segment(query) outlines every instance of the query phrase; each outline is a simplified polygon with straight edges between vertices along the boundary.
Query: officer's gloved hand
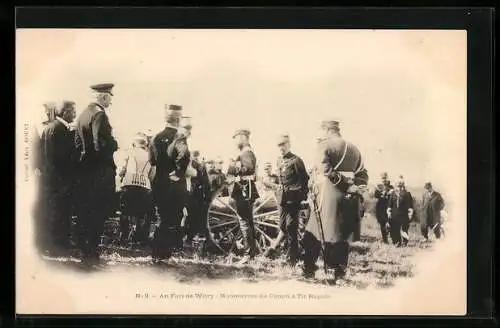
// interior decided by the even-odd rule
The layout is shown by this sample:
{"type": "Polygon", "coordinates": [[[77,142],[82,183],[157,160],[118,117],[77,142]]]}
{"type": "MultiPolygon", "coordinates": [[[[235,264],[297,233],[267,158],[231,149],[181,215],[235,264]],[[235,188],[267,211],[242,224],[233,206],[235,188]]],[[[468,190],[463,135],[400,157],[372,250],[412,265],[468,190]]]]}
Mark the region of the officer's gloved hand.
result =
{"type": "Polygon", "coordinates": [[[409,210],[408,208],[408,217],[410,221],[413,219],[414,210],[410,208],[409,210]]]}
{"type": "Polygon", "coordinates": [[[357,186],[353,184],[349,186],[347,190],[348,193],[358,193],[359,189],[358,186],[357,186]]]}

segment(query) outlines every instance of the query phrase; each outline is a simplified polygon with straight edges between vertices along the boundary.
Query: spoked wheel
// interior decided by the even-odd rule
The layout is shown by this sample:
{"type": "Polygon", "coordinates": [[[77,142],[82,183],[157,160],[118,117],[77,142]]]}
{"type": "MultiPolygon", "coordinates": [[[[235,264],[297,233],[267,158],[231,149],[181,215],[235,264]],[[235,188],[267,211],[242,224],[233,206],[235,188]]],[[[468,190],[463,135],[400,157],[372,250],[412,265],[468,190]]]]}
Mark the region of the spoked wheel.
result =
{"type": "MultiPolygon", "coordinates": [[[[208,214],[207,223],[209,232],[209,236],[214,245],[225,254],[233,253],[240,256],[243,245],[243,240],[239,225],[239,217],[237,213],[235,201],[220,191],[218,191],[214,196],[208,210],[208,214]]],[[[258,252],[265,252],[271,245],[279,234],[279,212],[275,195],[272,193],[259,191],[261,198],[254,203],[253,214],[254,212],[254,225],[256,248],[258,252]]]]}

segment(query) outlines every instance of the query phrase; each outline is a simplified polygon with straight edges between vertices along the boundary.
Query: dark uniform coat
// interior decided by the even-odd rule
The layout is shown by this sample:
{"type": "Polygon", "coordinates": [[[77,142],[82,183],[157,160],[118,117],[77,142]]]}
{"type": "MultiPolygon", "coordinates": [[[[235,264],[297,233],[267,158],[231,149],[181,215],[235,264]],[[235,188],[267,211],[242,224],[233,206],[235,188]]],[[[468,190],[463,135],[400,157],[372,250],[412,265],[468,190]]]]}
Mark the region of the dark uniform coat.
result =
{"type": "Polygon", "coordinates": [[[281,186],[281,190],[278,201],[279,201],[280,205],[284,205],[292,203],[299,203],[307,198],[309,177],[304,164],[301,158],[290,152],[278,159],[277,169],[279,173],[278,180],[281,186]]]}
{"type": "Polygon", "coordinates": [[[236,182],[231,193],[231,197],[237,201],[244,200],[253,202],[260,197],[255,184],[255,179],[246,180],[245,177],[254,177],[256,172],[256,158],[253,150],[249,147],[244,147],[233,163],[228,167],[228,175],[241,178],[240,181],[236,182]]]}
{"type": "Polygon", "coordinates": [[[387,221],[387,207],[389,198],[394,188],[390,183],[386,184],[382,184],[378,185],[375,191],[374,196],[377,200],[376,205],[376,217],[378,221],[387,221]]]}
{"type": "Polygon", "coordinates": [[[79,153],[78,178],[78,200],[77,211],[83,235],[84,249],[85,256],[95,256],[105,220],[109,217],[116,201],[116,167],[113,156],[118,147],[115,139],[112,134],[112,129],[107,115],[103,107],[96,103],[91,103],[78,117],[76,123],[76,147],[79,153]]]}
{"type": "Polygon", "coordinates": [[[413,199],[411,193],[404,189],[401,190],[395,189],[390,195],[388,202],[388,208],[391,212],[391,220],[394,219],[402,218],[406,220],[408,217],[409,209],[414,209],[413,199]]]}
{"type": "MultiPolygon", "coordinates": [[[[176,204],[182,209],[185,205],[187,200],[186,171],[190,161],[190,155],[185,139],[176,139],[177,128],[171,126],[167,126],[154,137],[152,145],[150,149],[150,161],[153,166],[156,166],[156,174],[152,186],[153,194],[156,204],[159,208],[160,212],[164,212],[170,203],[175,200],[176,204]]],[[[176,222],[170,223],[176,225],[176,222]]]]}

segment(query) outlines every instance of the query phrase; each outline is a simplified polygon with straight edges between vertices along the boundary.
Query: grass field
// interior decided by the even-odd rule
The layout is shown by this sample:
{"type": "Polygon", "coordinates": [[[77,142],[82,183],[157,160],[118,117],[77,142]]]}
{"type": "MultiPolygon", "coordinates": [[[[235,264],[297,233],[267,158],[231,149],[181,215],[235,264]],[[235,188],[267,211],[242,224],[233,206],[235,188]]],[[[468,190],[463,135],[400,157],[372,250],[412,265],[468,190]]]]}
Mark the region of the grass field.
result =
{"type": "MultiPolygon", "coordinates": [[[[158,273],[167,275],[182,283],[201,284],[208,280],[221,281],[229,279],[255,283],[262,281],[279,281],[300,280],[300,269],[291,270],[281,267],[282,259],[273,260],[257,258],[255,262],[249,265],[240,265],[236,263],[237,258],[216,256],[210,256],[204,259],[196,259],[189,255],[175,256],[166,263],[161,265],[152,265],[150,256],[147,251],[135,250],[119,251],[107,249],[103,255],[103,265],[91,270],[108,271],[124,268],[131,270],[142,270],[146,268],[152,269],[158,273]]],[[[407,247],[399,248],[389,244],[383,244],[380,240],[380,233],[378,223],[372,214],[368,212],[362,222],[361,241],[352,243],[349,261],[349,267],[346,278],[337,284],[338,287],[348,287],[361,289],[369,287],[391,287],[398,278],[409,278],[413,276],[415,267],[412,258],[416,253],[431,247],[432,243],[419,241],[420,237],[418,226],[412,222],[410,229],[410,240],[407,247]]],[[[90,270],[74,260],[59,258],[61,259],[51,259],[53,263],[59,266],[70,267],[80,270],[90,270]]],[[[318,270],[315,280],[306,281],[310,283],[323,283],[325,276],[322,270],[318,270]]],[[[318,264],[322,267],[322,263],[318,264]]]]}

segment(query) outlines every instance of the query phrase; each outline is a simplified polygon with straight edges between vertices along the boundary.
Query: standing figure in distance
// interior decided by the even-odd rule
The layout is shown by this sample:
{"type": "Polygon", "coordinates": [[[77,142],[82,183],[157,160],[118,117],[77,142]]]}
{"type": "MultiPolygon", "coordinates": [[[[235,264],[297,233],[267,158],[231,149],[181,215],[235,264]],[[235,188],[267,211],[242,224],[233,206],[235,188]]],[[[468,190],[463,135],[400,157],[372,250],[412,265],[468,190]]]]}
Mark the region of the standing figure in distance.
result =
{"type": "Polygon", "coordinates": [[[428,236],[429,228],[433,232],[436,238],[437,239],[441,238],[442,226],[442,219],[445,213],[444,210],[445,204],[443,198],[439,192],[435,191],[430,181],[424,184],[425,192],[423,198],[423,202],[421,226],[421,232],[424,239],[426,242],[428,240],[428,236]]]}
{"type": "Polygon", "coordinates": [[[256,250],[253,214],[253,206],[256,200],[260,197],[255,185],[256,165],[257,160],[249,142],[250,131],[246,130],[238,130],[233,137],[236,142],[239,154],[229,166],[227,174],[235,181],[231,195],[235,202],[241,231],[243,236],[244,248],[244,255],[240,263],[243,264],[247,263],[255,257],[256,250]]]}
{"type": "Polygon", "coordinates": [[[76,127],[76,147],[80,154],[79,159],[79,195],[78,217],[79,233],[79,243],[84,262],[96,265],[99,261],[99,255],[98,248],[104,225],[110,214],[116,191],[116,167],[113,156],[118,148],[117,142],[113,136],[111,126],[106,112],[111,104],[113,95],[112,90],[114,85],[109,83],[90,86],[95,95],[95,101],[89,104],[87,108],[78,116],[76,127]]]}
{"type": "Polygon", "coordinates": [[[410,221],[413,217],[414,208],[413,203],[413,199],[411,193],[406,190],[404,180],[402,176],[400,176],[397,182],[396,187],[389,197],[387,211],[390,228],[390,233],[393,244],[399,247],[407,245],[409,238],[408,234],[410,221]]]}
{"type": "Polygon", "coordinates": [[[316,217],[315,211],[311,211],[311,217],[308,221],[302,242],[304,251],[304,269],[303,273],[306,278],[314,277],[317,268],[316,263],[322,249],[322,241],[324,241],[323,255],[325,264],[334,270],[336,280],[345,276],[348,262],[349,248],[348,238],[352,232],[353,221],[353,214],[349,212],[350,208],[345,208],[345,199],[347,195],[360,192],[368,182],[368,175],[363,163],[363,159],[359,150],[355,145],[345,140],[341,135],[338,121],[323,121],[321,125],[322,136],[318,140],[312,175],[312,193],[314,193],[320,218],[316,217]]]}
{"type": "Polygon", "coordinates": [[[178,244],[182,218],[187,196],[186,173],[190,158],[185,136],[178,133],[182,111],[182,107],[178,105],[166,105],[166,125],[164,129],[157,134],[153,139],[150,151],[150,161],[152,165],[156,167],[156,173],[153,185],[153,191],[154,197],[158,210],[161,222],[158,230],[154,238],[152,254],[153,262],[156,262],[170,258],[173,250],[178,244]]]}
{"type": "Polygon", "coordinates": [[[377,187],[375,191],[374,196],[377,200],[376,205],[376,218],[380,226],[381,234],[383,243],[388,243],[388,233],[389,235],[388,227],[388,223],[387,210],[388,200],[394,188],[391,184],[388,178],[388,174],[385,172],[381,174],[381,183],[377,187]]]}

